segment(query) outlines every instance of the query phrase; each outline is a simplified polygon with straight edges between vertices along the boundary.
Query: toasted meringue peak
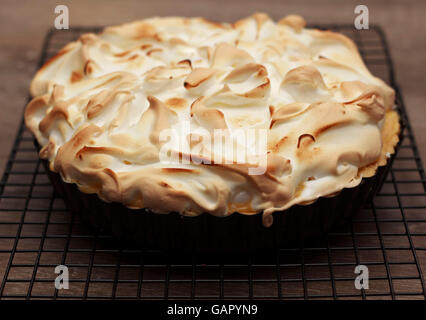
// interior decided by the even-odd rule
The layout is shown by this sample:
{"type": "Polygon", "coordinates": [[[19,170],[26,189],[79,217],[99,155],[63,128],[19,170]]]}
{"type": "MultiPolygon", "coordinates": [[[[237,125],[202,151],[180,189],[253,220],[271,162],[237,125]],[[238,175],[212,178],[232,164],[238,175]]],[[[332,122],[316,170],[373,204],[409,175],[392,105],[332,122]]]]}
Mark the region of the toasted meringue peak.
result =
{"type": "Polygon", "coordinates": [[[296,31],[298,32],[302,31],[303,28],[305,28],[306,24],[305,20],[300,16],[298,15],[289,15],[285,17],[278,22],[279,25],[286,25],[292,28],[296,31]]]}
{"type": "Polygon", "coordinates": [[[204,68],[197,68],[192,71],[185,80],[184,85],[184,87],[188,89],[191,88],[196,87],[206,80],[210,78],[214,73],[214,69],[204,68]]]}
{"type": "Polygon", "coordinates": [[[266,14],[258,13],[232,24],[212,22],[202,18],[158,17],[106,28],[99,34],[85,34],[62,49],[39,70],[32,81],[30,91],[34,97],[25,110],[25,123],[41,144],[40,157],[49,160],[51,170],[60,173],[64,181],[76,184],[82,192],[98,194],[105,201],[119,202],[131,208],[147,208],[160,213],[176,211],[184,215],[197,215],[204,212],[224,217],[234,212],[249,214],[263,211],[265,226],[272,224],[272,212],[286,209],[295,204],[310,204],[320,197],[337,193],[344,188],[357,186],[362,178],[374,175],[376,168],[385,164],[398,140],[399,127],[398,116],[392,109],[394,105],[394,91],[381,80],[373,76],[365,66],[353,42],[342,34],[305,28],[306,24],[302,17],[291,14],[276,23],[266,14]],[[170,154],[176,155],[179,161],[163,161],[170,154]],[[259,151],[256,144],[263,139],[265,148],[259,151]],[[247,138],[252,133],[254,140],[241,140],[241,132],[247,138]],[[220,140],[211,139],[221,129],[220,140]],[[226,153],[217,152],[222,146],[226,153]]]}

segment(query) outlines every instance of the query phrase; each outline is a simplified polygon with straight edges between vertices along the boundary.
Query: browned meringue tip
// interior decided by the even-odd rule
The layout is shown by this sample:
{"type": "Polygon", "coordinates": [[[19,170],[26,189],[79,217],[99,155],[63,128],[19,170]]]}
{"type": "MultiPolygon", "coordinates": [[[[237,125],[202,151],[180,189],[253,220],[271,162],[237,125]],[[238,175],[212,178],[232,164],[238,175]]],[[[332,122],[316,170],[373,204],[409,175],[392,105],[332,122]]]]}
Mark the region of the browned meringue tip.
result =
{"type": "Polygon", "coordinates": [[[300,32],[302,29],[306,27],[306,23],[304,19],[301,16],[297,15],[288,15],[280,20],[278,23],[280,25],[284,25],[292,27],[296,32],[300,32]]]}

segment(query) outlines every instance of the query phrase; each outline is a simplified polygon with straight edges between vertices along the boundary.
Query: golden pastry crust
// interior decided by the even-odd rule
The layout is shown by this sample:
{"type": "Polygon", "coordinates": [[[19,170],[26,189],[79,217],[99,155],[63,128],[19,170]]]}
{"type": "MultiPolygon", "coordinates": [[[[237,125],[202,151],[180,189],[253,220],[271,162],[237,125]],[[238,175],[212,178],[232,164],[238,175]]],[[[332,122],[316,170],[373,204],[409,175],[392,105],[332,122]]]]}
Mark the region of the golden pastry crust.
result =
{"type": "Polygon", "coordinates": [[[75,183],[83,193],[97,193],[102,200],[122,203],[131,208],[147,208],[160,213],[176,211],[184,215],[196,215],[206,212],[220,217],[236,212],[251,214],[262,211],[267,215],[295,204],[306,204],[359,184],[362,178],[373,176],[379,166],[385,165],[389,154],[394,153],[400,131],[398,114],[394,111],[394,91],[381,80],[373,76],[365,66],[353,42],[342,34],[305,28],[304,19],[298,16],[288,16],[276,23],[264,14],[255,14],[233,24],[217,23],[201,18],[154,18],[107,28],[99,35],[86,34],[69,44],[39,70],[32,81],[30,90],[34,97],[25,110],[25,122],[41,146],[40,157],[49,161],[51,170],[60,173],[65,182],[75,183]],[[215,143],[196,149],[197,143],[220,128],[231,141],[224,145],[226,151],[237,150],[217,157],[215,143]],[[239,143],[235,132],[253,133],[256,141],[266,137],[265,152],[260,154],[253,145],[239,143]],[[187,141],[190,149],[178,149],[172,138],[164,139],[164,133],[171,131],[182,141],[187,141]],[[179,163],[162,161],[163,152],[178,154],[179,163]],[[236,161],[240,154],[248,155],[244,161],[236,161]]]}

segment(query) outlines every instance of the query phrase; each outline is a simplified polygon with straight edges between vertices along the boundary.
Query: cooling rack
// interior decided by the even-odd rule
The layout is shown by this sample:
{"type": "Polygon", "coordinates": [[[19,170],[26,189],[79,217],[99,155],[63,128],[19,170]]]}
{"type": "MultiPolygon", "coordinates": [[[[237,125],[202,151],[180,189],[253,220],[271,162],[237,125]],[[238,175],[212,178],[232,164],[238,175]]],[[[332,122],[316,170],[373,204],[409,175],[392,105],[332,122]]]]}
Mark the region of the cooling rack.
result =
{"type": "MultiPolygon", "coordinates": [[[[175,260],[172,256],[160,251],[135,249],[116,242],[107,235],[96,233],[81,223],[79,217],[68,212],[61,198],[53,190],[33,145],[33,139],[22,122],[20,126],[0,184],[0,299],[388,299],[426,299],[424,271],[426,267],[426,181],[424,171],[400,91],[396,83],[388,47],[382,30],[378,25],[362,31],[354,30],[352,25],[319,26],[344,33],[355,41],[369,69],[395,88],[397,105],[406,125],[402,145],[381,191],[365,208],[350,220],[344,221],[325,237],[312,245],[294,248],[283,248],[265,258],[248,253],[233,262],[221,257],[207,260],[200,255],[191,255],[175,260]],[[62,264],[69,268],[69,289],[57,290],[54,285],[56,266],[62,264]],[[362,264],[369,268],[369,289],[356,289],[354,283],[356,266],[362,264]]],[[[40,64],[53,55],[67,43],[85,32],[96,32],[101,28],[73,28],[69,30],[51,30],[45,38],[40,64]]]]}

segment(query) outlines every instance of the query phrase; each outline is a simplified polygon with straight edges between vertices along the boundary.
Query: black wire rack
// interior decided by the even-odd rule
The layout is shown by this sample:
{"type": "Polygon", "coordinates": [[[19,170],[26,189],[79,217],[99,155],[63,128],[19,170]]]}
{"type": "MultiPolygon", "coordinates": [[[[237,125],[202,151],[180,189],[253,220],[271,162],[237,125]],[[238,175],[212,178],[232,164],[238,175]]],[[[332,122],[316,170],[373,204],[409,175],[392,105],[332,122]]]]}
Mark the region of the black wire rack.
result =
{"type": "MultiPolygon", "coordinates": [[[[350,25],[328,25],[323,27],[344,33],[355,41],[369,69],[396,89],[397,106],[406,125],[402,145],[381,191],[361,212],[348,221],[344,221],[325,237],[312,245],[295,248],[282,248],[266,259],[248,253],[234,262],[219,258],[206,260],[201,256],[192,255],[176,260],[161,251],[140,250],[118,243],[108,235],[97,234],[81,223],[79,217],[68,212],[61,198],[54,192],[36,152],[30,133],[21,122],[0,186],[0,299],[387,299],[426,299],[424,271],[426,267],[426,178],[401,95],[394,78],[394,71],[385,37],[381,28],[374,26],[367,30],[357,31],[350,25]],[[57,265],[66,265],[69,269],[69,289],[56,290],[54,283],[57,274],[53,271],[57,265]],[[369,268],[369,289],[355,289],[355,266],[362,264],[369,268]]],[[[101,28],[74,28],[70,30],[52,30],[47,34],[43,48],[40,64],[53,55],[68,42],[77,38],[83,32],[97,32],[101,28]]]]}

